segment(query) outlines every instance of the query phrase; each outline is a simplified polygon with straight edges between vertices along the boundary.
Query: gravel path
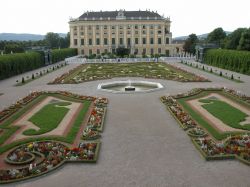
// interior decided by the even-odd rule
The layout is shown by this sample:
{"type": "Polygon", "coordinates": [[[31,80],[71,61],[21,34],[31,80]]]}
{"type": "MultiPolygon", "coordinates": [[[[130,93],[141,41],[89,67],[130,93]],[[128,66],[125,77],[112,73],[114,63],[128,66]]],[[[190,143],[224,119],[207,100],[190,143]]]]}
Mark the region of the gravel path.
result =
{"type": "MultiPolygon", "coordinates": [[[[0,82],[0,93],[4,93],[0,98],[0,109],[9,105],[18,99],[26,95],[32,90],[67,90],[76,93],[86,95],[107,97],[109,102],[104,131],[102,134],[102,144],[98,162],[95,164],[67,164],[59,169],[44,176],[15,184],[5,185],[7,186],[30,187],[30,186],[43,187],[51,187],[56,185],[61,187],[76,186],[101,186],[106,187],[115,186],[193,186],[249,186],[250,182],[249,173],[250,167],[235,160],[221,161],[212,161],[208,162],[204,160],[191,142],[189,137],[179,126],[172,116],[168,113],[164,105],[160,102],[159,97],[163,95],[185,92],[196,87],[201,87],[224,86],[236,89],[250,95],[250,77],[241,75],[241,79],[246,83],[236,83],[202,71],[188,67],[178,63],[178,65],[186,69],[209,78],[212,82],[206,83],[183,83],[171,81],[149,79],[149,81],[156,82],[160,82],[165,88],[155,92],[143,94],[115,94],[97,91],[97,85],[102,82],[108,82],[109,80],[88,82],[75,85],[47,85],[46,83],[50,81],[60,74],[78,65],[76,64],[69,65],[32,82],[24,86],[16,87],[12,86],[17,77],[8,79],[0,82]]],[[[112,80],[128,80],[128,78],[116,78],[112,80]]],[[[132,80],[146,80],[139,78],[135,78],[132,80]]]]}

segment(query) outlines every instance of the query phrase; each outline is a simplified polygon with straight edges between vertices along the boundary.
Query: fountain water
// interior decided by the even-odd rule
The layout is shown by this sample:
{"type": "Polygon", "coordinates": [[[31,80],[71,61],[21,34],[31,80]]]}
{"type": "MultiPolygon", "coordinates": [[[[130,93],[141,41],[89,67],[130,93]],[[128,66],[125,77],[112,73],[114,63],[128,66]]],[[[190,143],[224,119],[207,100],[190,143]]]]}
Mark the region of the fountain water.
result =
{"type": "Polygon", "coordinates": [[[135,80],[137,81],[126,80],[128,81],[115,81],[104,83],[99,84],[98,86],[98,90],[109,91],[107,92],[118,93],[127,93],[144,92],[149,92],[158,90],[163,88],[163,87],[160,83],[154,82],[145,81],[141,81],[135,80]]]}
{"type": "Polygon", "coordinates": [[[125,87],[125,91],[135,91],[135,86],[134,88],[131,84],[131,80],[128,80],[128,86],[125,87]]]}

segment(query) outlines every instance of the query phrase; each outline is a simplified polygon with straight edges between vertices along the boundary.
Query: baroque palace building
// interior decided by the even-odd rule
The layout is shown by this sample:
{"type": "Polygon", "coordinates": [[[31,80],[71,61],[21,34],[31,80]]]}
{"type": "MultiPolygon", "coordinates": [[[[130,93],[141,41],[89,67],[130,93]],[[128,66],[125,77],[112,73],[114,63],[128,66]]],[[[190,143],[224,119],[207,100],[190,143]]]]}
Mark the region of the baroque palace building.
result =
{"type": "Polygon", "coordinates": [[[70,29],[70,48],[78,48],[78,54],[86,55],[108,53],[115,53],[117,48],[126,48],[130,49],[130,54],[134,54],[139,56],[144,55],[158,54],[167,55],[174,55],[178,50],[175,44],[172,44],[172,34],[170,30],[170,18],[165,18],[164,16],[160,16],[157,12],[149,11],[129,11],[121,10],[119,11],[110,11],[90,12],[86,12],[76,19],[72,19],[69,21],[70,29]]]}

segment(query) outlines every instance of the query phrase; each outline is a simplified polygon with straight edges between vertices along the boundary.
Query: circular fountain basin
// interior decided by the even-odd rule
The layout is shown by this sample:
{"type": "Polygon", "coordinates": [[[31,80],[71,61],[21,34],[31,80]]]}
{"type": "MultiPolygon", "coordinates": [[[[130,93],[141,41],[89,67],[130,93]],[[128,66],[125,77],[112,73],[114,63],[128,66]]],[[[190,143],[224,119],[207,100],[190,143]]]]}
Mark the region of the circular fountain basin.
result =
{"type": "Polygon", "coordinates": [[[133,81],[127,80],[129,81],[115,81],[104,83],[99,84],[97,89],[100,90],[115,93],[126,93],[143,92],[150,92],[158,90],[163,88],[162,84],[156,82],[142,81],[133,81]]]}

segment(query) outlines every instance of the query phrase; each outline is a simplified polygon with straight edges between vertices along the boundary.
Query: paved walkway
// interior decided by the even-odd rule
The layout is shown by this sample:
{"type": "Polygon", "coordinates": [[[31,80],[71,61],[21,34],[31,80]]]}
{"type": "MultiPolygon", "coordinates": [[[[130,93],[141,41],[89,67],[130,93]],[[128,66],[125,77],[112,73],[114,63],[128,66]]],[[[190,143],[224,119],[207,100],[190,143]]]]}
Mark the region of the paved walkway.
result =
{"type": "MultiPolygon", "coordinates": [[[[0,82],[0,92],[4,93],[0,98],[0,107],[2,108],[9,105],[18,99],[28,94],[32,90],[67,90],[76,93],[86,95],[107,97],[109,101],[107,116],[104,131],[102,134],[102,144],[98,162],[95,164],[67,164],[59,169],[44,176],[15,184],[5,185],[7,186],[30,187],[30,186],[43,187],[51,187],[56,185],[61,187],[76,186],[101,186],[106,187],[115,186],[193,186],[249,186],[250,182],[249,173],[250,167],[243,164],[236,160],[228,161],[212,161],[208,162],[204,160],[192,144],[187,134],[181,129],[173,118],[166,110],[165,106],[160,102],[159,97],[163,95],[184,92],[196,87],[224,86],[236,89],[250,95],[250,77],[243,76],[245,83],[236,83],[193,68],[178,64],[186,69],[209,78],[213,82],[207,83],[181,83],[172,81],[158,80],[166,88],[155,92],[143,94],[115,94],[97,91],[97,85],[102,82],[108,82],[109,80],[88,82],[75,85],[47,85],[46,83],[50,81],[60,74],[76,66],[76,64],[72,64],[34,81],[24,86],[18,87],[12,86],[17,77],[5,80],[0,82]]],[[[112,80],[128,80],[128,78],[116,78],[112,80]]],[[[137,80],[144,80],[140,78],[134,78],[137,80]]],[[[149,79],[151,82],[157,80],[149,79]]]]}

